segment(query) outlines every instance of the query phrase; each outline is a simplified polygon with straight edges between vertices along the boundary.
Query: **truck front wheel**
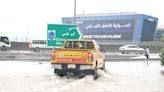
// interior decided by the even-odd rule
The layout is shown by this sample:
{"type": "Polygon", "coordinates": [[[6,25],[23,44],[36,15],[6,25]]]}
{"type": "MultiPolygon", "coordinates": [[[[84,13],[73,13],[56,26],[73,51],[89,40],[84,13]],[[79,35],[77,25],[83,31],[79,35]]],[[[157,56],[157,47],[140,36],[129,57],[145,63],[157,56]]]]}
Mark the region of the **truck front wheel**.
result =
{"type": "Polygon", "coordinates": [[[97,79],[98,75],[97,74],[97,69],[95,68],[93,72],[95,72],[93,74],[94,80],[97,79]]]}
{"type": "Polygon", "coordinates": [[[39,46],[38,48],[37,46],[34,50],[35,52],[39,52],[40,50],[39,46]]]}
{"type": "Polygon", "coordinates": [[[1,51],[6,51],[6,46],[2,46],[1,49],[1,51]]]}
{"type": "Polygon", "coordinates": [[[94,79],[97,79],[98,75],[97,74],[97,62],[96,60],[96,65],[94,71],[93,70],[93,75],[94,79]]]}

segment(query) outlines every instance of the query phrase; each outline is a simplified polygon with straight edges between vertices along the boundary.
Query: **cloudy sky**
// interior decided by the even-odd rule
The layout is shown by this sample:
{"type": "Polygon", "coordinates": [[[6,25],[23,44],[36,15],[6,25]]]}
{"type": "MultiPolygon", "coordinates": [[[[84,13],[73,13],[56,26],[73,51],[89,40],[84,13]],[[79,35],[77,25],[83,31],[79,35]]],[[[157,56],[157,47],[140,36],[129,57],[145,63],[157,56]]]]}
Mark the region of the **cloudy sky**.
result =
{"type": "MultiPolygon", "coordinates": [[[[20,40],[26,39],[27,36],[29,40],[36,39],[46,39],[47,25],[47,23],[56,23],[54,24],[60,23],[61,25],[61,17],[69,17],[67,16],[73,17],[74,15],[74,0],[0,0],[0,35],[4,35],[9,36],[11,40],[15,40],[16,38],[20,40]]],[[[159,18],[158,26],[164,26],[164,14],[162,8],[164,4],[164,0],[77,0],[77,14],[83,14],[81,13],[87,14],[100,13],[127,12],[135,12],[137,13],[151,15],[159,18]]]]}

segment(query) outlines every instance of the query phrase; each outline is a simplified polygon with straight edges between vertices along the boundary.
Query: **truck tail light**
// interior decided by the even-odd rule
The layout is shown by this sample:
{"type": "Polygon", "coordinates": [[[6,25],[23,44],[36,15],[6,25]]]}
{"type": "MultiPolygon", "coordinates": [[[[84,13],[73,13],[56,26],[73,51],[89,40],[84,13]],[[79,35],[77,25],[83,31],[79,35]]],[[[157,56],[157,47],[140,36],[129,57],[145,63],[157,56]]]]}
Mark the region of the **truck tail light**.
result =
{"type": "Polygon", "coordinates": [[[90,51],[88,54],[88,60],[89,62],[93,62],[93,55],[90,51]]]}
{"type": "Polygon", "coordinates": [[[54,60],[55,58],[55,51],[52,51],[51,56],[51,60],[54,60]]]}

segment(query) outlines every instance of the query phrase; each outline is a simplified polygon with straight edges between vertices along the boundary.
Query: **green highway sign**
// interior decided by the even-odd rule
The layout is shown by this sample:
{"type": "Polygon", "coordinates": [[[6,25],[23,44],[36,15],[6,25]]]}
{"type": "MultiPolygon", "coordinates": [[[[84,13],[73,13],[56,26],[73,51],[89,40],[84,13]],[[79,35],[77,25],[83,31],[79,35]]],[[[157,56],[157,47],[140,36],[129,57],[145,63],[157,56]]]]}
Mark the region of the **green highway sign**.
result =
{"type": "Polygon", "coordinates": [[[65,40],[68,39],[80,39],[82,38],[82,34],[77,25],[60,24],[48,24],[47,27],[48,25],[47,34],[47,43],[48,41],[47,45],[50,46],[61,46],[63,45],[65,40]]]}

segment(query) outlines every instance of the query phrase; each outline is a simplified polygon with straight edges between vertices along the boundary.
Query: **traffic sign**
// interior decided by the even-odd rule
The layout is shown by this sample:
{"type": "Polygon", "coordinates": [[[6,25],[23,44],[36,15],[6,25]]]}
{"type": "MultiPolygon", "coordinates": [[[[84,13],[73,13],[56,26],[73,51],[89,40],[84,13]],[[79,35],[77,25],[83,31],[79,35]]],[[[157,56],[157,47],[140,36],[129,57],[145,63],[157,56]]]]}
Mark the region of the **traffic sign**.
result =
{"type": "Polygon", "coordinates": [[[48,24],[47,35],[47,40],[48,44],[46,45],[51,46],[61,46],[63,45],[65,40],[68,39],[80,39],[82,38],[82,34],[77,25],[60,24],[48,24]]]}

